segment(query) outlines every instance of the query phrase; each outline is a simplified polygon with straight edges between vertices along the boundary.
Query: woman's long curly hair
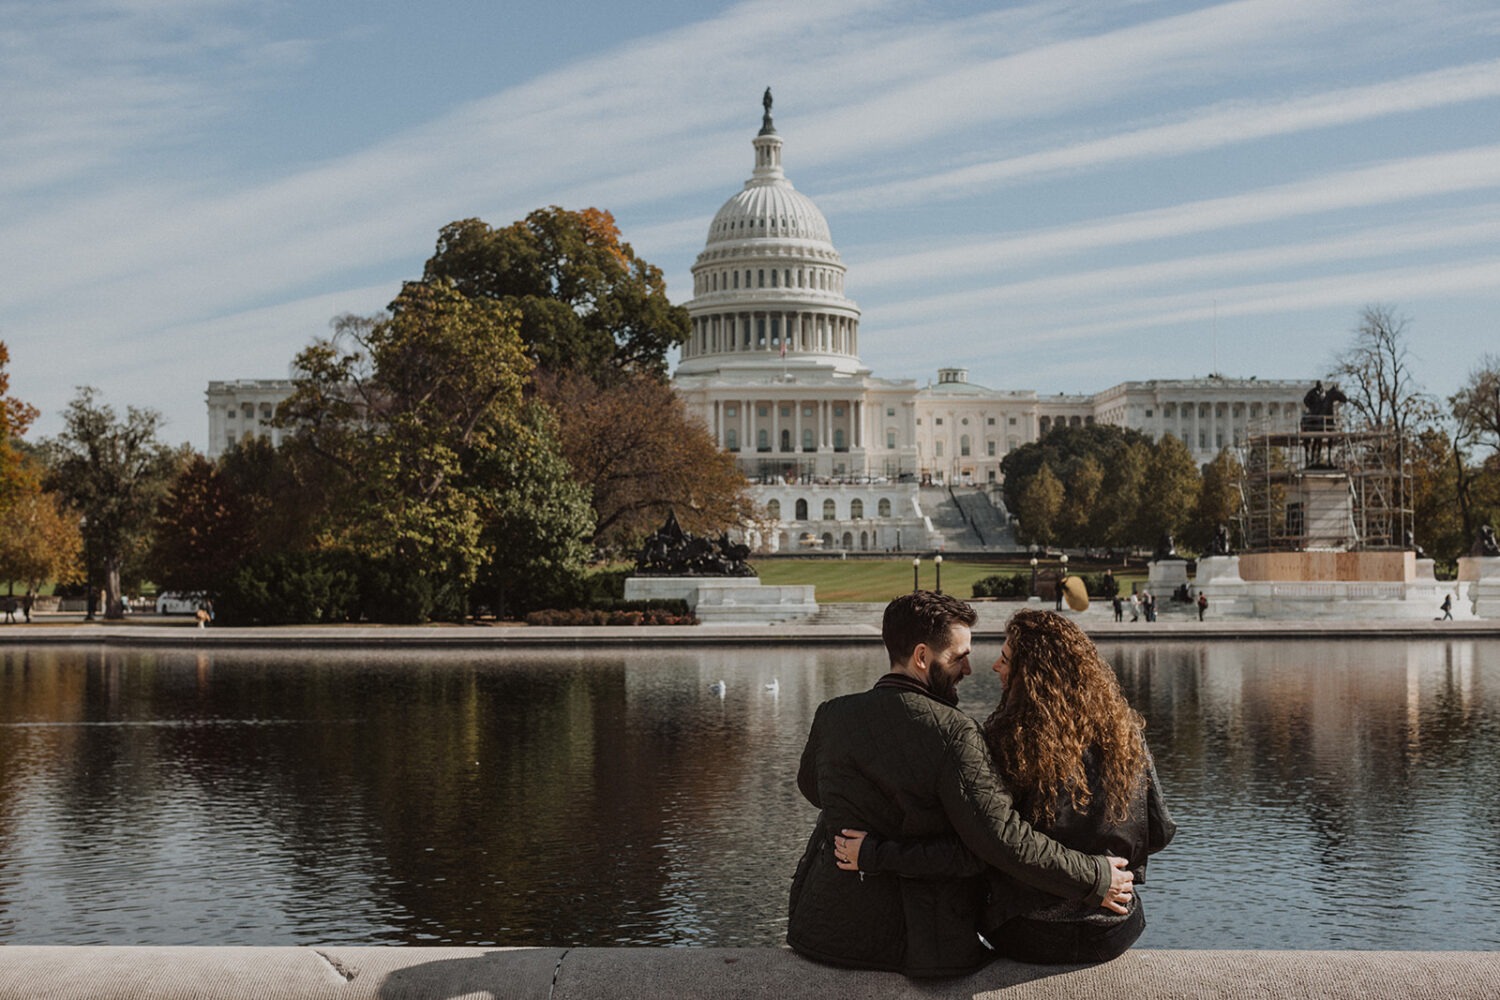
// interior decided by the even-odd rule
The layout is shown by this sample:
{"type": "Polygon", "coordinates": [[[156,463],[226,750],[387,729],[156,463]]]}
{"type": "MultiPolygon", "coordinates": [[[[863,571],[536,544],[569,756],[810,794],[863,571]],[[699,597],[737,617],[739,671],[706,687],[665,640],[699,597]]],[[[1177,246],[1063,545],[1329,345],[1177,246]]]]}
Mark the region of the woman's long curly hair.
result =
{"type": "Polygon", "coordinates": [[[1056,819],[1056,804],[1066,794],[1076,812],[1087,813],[1093,797],[1084,763],[1085,753],[1094,747],[1098,753],[1107,821],[1120,824],[1128,818],[1131,798],[1147,767],[1147,755],[1141,731],[1145,721],[1127,702],[1109,665],[1103,661],[1091,640],[1070,620],[1053,612],[1025,609],[1015,613],[1005,627],[1010,666],[1000,703],[984,724],[988,741],[1000,773],[1032,822],[1046,825],[1056,819]]]}

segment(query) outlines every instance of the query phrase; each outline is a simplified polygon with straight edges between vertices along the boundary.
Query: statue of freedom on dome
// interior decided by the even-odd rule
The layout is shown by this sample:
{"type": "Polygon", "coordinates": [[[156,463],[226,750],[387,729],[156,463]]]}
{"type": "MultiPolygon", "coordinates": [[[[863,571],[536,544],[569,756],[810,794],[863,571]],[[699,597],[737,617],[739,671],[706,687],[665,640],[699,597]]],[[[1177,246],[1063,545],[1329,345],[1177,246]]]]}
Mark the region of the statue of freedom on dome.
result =
{"type": "Polygon", "coordinates": [[[773,101],[771,89],[768,85],[764,93],[762,100],[764,111],[761,135],[774,133],[771,112],[773,101]]]}

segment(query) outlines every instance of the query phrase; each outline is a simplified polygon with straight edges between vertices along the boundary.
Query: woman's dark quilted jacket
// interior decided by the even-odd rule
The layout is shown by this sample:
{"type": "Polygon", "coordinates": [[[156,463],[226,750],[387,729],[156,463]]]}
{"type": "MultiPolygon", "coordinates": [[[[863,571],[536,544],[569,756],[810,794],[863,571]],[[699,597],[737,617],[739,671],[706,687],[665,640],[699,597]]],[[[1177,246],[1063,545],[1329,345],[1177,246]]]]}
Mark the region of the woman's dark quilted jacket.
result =
{"type": "Polygon", "coordinates": [[[832,837],[842,828],[865,829],[882,838],[911,839],[955,833],[978,859],[1058,897],[1099,904],[1109,887],[1111,870],[1104,858],[1072,852],[1034,830],[1020,818],[995,775],[979,726],[964,713],[909,685],[888,685],[885,678],[873,690],[828,701],[818,708],[798,774],[799,789],[822,812],[793,878],[787,943],[807,957],[833,964],[900,971],[913,976],[959,975],[972,971],[990,958],[974,934],[987,893],[979,872],[963,878],[912,878],[841,871],[833,859],[832,837]]]}

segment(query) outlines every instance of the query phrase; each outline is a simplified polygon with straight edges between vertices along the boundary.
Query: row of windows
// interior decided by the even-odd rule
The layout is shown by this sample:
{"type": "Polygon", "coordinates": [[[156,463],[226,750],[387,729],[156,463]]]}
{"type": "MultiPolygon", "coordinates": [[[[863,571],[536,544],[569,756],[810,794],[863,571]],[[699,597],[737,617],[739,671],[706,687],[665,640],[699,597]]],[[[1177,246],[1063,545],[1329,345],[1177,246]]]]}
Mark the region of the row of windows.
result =
{"type": "Polygon", "coordinates": [[[832,269],[799,267],[794,269],[788,268],[725,269],[698,273],[695,282],[695,294],[753,288],[788,288],[811,289],[843,293],[842,274],[832,269]]]}
{"type": "Polygon", "coordinates": [[[1052,417],[1044,416],[1039,418],[1039,433],[1043,435],[1054,426],[1060,427],[1064,426],[1075,427],[1092,426],[1095,422],[1095,418],[1091,415],[1081,417],[1076,415],[1069,417],[1052,417]]]}
{"type": "MultiPolygon", "coordinates": [[[[806,220],[793,217],[789,220],[786,216],[767,217],[733,220],[719,223],[714,229],[714,235],[736,234],[747,229],[756,230],[768,230],[772,233],[778,233],[782,231],[810,228],[806,220]]],[[[766,158],[761,165],[774,165],[772,160],[766,158]]]]}
{"type": "MultiPolygon", "coordinates": [[[[944,417],[934,417],[934,426],[944,426],[944,417]]],[[[1008,416],[1008,426],[1017,426],[1017,418],[1014,416],[1008,416]]],[[[996,423],[996,417],[987,417],[986,422],[987,426],[994,426],[996,423]]],[[[964,417],[960,419],[960,426],[969,426],[969,417],[964,417]]],[[[917,418],[916,423],[919,427],[922,422],[921,418],[917,418]]]]}
{"type": "Polygon", "coordinates": [[[747,350],[773,350],[781,347],[784,336],[789,348],[800,350],[809,349],[842,353],[857,353],[857,324],[846,317],[832,317],[822,314],[807,314],[757,313],[699,317],[694,320],[694,334],[687,346],[689,353],[698,354],[710,352],[747,350]],[[811,328],[803,324],[809,317],[812,321],[811,328]]]}
{"type": "MultiPolygon", "coordinates": [[[[792,228],[793,222],[803,225],[808,224],[794,216],[789,220],[784,216],[763,216],[758,219],[731,219],[727,222],[721,222],[714,226],[714,231],[721,235],[731,232],[737,232],[745,227],[745,222],[750,223],[750,229],[778,228],[776,223],[780,222],[780,228],[787,229],[792,228]]],[[[775,166],[775,157],[762,156],[759,160],[759,166],[775,166]]]]}
{"type": "MultiPolygon", "coordinates": [[[[779,417],[786,418],[791,418],[794,404],[778,404],[779,417]]],[[[725,403],[724,412],[726,418],[736,418],[739,414],[738,405],[725,403]]],[[[836,402],[832,405],[833,417],[843,417],[846,408],[844,404],[836,402]]],[[[808,405],[804,404],[802,408],[802,416],[808,418],[815,416],[816,409],[814,405],[808,405]]],[[[758,417],[763,418],[769,416],[769,406],[757,404],[755,408],[758,417]]],[[[894,417],[896,412],[894,407],[886,407],[886,417],[894,417]]]]}
{"type": "MultiPolygon", "coordinates": [[[[1199,403],[1185,402],[1180,404],[1164,404],[1162,408],[1162,418],[1190,419],[1194,416],[1205,418],[1215,415],[1220,418],[1241,417],[1258,418],[1262,416],[1262,404],[1258,402],[1248,404],[1242,403],[1199,403]]],[[[1287,403],[1283,404],[1273,402],[1264,404],[1264,416],[1271,417],[1300,413],[1300,404],[1287,403]]],[[[1143,412],[1146,418],[1153,417],[1153,410],[1149,407],[1143,412]]]]}
{"type": "MultiPolygon", "coordinates": [[[[756,451],[761,452],[768,452],[772,450],[769,430],[759,429],[756,435],[756,451]]],[[[740,451],[739,435],[737,428],[728,428],[725,433],[725,447],[732,452],[740,451]]],[[[812,429],[804,428],[802,435],[802,450],[808,452],[816,451],[815,435],[812,429]]],[[[833,432],[833,447],[835,451],[847,451],[845,430],[837,427],[833,432]]],[[[790,452],[794,451],[791,430],[783,429],[780,434],[779,451],[790,452]]]]}
{"type": "MultiPolygon", "coordinates": [[[[970,457],[972,453],[971,438],[967,435],[961,435],[959,443],[959,453],[961,457],[970,457]]],[[[985,442],[987,457],[997,457],[997,443],[994,439],[985,442]]],[[[944,457],[944,441],[939,439],[934,442],[934,455],[939,458],[944,457]]],[[[1010,439],[1007,445],[1007,451],[1015,450],[1018,444],[1017,439],[1010,439]]],[[[888,447],[894,447],[894,443],[890,443],[888,447]]]]}
{"type": "MultiPolygon", "coordinates": [[[[793,519],[800,521],[809,520],[809,503],[804,497],[795,501],[793,519]]],[[[856,498],[849,500],[848,519],[861,519],[865,516],[863,499],[856,498]]],[[[832,498],[822,501],[822,520],[837,520],[837,504],[832,498]]],[[[890,498],[879,498],[877,502],[877,517],[888,518],[892,516],[892,504],[890,498]]],[[[781,520],[781,502],[775,498],[767,502],[767,513],[771,519],[781,520]]]]}
{"type": "MultiPolygon", "coordinates": [[[[239,405],[238,411],[248,420],[256,417],[256,405],[250,402],[246,402],[239,405]]],[[[262,403],[259,408],[261,420],[271,420],[274,415],[274,404],[262,403]]],[[[232,404],[226,407],[226,414],[229,419],[234,419],[237,414],[236,406],[232,404]]]]}
{"type": "MultiPolygon", "coordinates": [[[[861,531],[858,536],[858,550],[867,551],[871,549],[872,536],[870,532],[861,531]]],[[[845,531],[842,535],[842,548],[851,551],[855,550],[855,537],[853,533],[845,531]]],[[[822,549],[831,550],[835,548],[835,537],[832,533],[826,532],[821,535],[822,549]]],[[[790,550],[791,541],[788,535],[784,533],[781,536],[781,550],[786,551],[790,550]]]]}
{"type": "MultiPolygon", "coordinates": [[[[725,404],[724,411],[726,418],[736,418],[739,414],[739,408],[733,404],[725,404]]],[[[790,418],[792,414],[792,405],[783,404],[779,405],[779,416],[783,418],[790,418]]],[[[836,402],[832,407],[834,417],[843,417],[845,413],[845,405],[836,402]]],[[[802,409],[802,416],[809,418],[815,416],[815,406],[804,405],[802,409]]],[[[757,416],[764,418],[769,415],[769,407],[765,405],[756,405],[757,416]]],[[[888,410],[888,415],[894,415],[894,410],[888,410]]]]}

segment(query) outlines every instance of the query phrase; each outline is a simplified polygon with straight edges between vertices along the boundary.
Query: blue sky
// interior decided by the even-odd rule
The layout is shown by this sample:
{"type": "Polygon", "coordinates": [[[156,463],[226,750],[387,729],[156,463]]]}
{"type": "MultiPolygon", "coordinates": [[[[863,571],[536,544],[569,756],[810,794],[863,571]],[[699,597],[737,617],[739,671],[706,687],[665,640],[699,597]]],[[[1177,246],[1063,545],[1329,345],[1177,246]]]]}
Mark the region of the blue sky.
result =
{"type": "Polygon", "coordinates": [[[495,4],[325,0],[0,0],[0,336],[11,348],[11,392],[43,409],[34,435],[55,433],[76,385],[97,385],[109,403],[161,409],[168,439],[205,446],[204,390],[209,379],[284,377],[291,357],[342,312],[376,312],[421,268],[443,223],[471,216],[502,225],[546,204],[610,209],[639,254],[664,268],[675,302],[690,296],[689,270],[716,210],[749,176],[762,89],[771,84],[788,177],[822,207],[850,273],[847,292],[862,306],[861,357],[879,376],[931,379],[939,366],[968,366],[973,381],[998,388],[1090,393],[1127,379],[1205,375],[1315,378],[1348,342],[1362,305],[1383,302],[1410,318],[1411,364],[1428,391],[1447,396],[1500,338],[1500,12],[1482,0],[981,3],[899,0],[495,4]]]}

